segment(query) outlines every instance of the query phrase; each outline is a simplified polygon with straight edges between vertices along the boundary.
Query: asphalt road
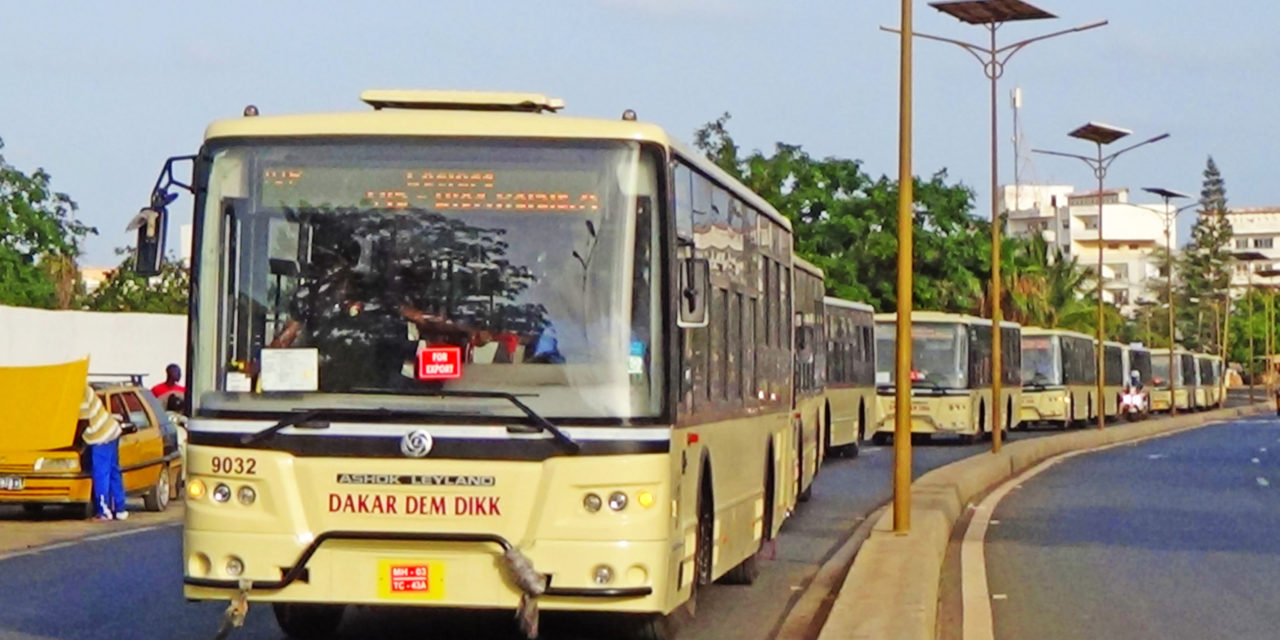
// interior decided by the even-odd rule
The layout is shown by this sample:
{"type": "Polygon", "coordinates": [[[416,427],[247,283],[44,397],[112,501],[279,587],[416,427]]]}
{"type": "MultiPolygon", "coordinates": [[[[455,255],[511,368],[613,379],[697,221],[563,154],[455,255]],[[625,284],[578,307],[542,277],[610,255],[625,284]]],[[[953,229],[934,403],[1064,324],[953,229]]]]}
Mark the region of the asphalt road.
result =
{"type": "MultiPolygon", "coordinates": [[[[181,594],[181,532],[177,524],[72,544],[64,542],[47,551],[0,560],[0,640],[131,638],[141,640],[208,639],[216,632],[225,603],[186,603],[181,594]]],[[[865,446],[857,459],[829,459],[821,471],[812,498],[784,526],[783,533],[755,586],[713,586],[700,593],[697,617],[685,634],[691,640],[729,639],[760,640],[772,638],[795,597],[856,525],[891,496],[892,447],[865,446]]],[[[381,640],[405,638],[511,637],[509,615],[433,614],[418,610],[358,610],[350,613],[337,638],[377,637],[381,640]]],[[[914,447],[914,474],[987,450],[989,443],[966,446],[942,440],[914,447]]],[[[268,606],[251,606],[246,626],[230,637],[249,640],[282,639],[268,606]]],[[[582,619],[556,617],[544,614],[544,637],[570,640],[595,636],[596,632],[579,629],[582,619]]],[[[18,513],[0,514],[0,538],[24,525],[66,528],[84,526],[77,522],[12,522],[18,513]]],[[[1050,431],[1016,432],[1011,439],[1037,437],[1050,431]]],[[[96,533],[111,532],[110,524],[97,526],[96,533]]]]}
{"type": "Polygon", "coordinates": [[[994,512],[985,547],[996,638],[1058,640],[1109,638],[1160,638],[1164,640],[1198,640],[1207,638],[1266,639],[1280,638],[1280,601],[1273,596],[1280,570],[1280,436],[1280,421],[1268,413],[1251,418],[1064,460],[1008,494],[994,512]]]}

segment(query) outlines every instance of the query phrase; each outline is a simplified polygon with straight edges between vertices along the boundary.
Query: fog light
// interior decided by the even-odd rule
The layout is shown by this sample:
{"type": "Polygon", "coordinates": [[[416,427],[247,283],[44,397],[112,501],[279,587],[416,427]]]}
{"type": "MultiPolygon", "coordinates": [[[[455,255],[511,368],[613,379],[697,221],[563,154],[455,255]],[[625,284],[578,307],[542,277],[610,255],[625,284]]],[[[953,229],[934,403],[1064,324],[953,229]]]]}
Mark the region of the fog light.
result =
{"type": "Polygon", "coordinates": [[[644,508],[650,508],[655,502],[655,498],[652,492],[648,491],[642,491],[637,494],[637,503],[644,508]]]}
{"type": "Polygon", "coordinates": [[[601,585],[605,585],[611,583],[614,577],[614,572],[612,568],[606,565],[599,565],[593,571],[593,579],[596,584],[601,585]]]}
{"type": "Polygon", "coordinates": [[[229,486],[225,484],[220,483],[216,485],[211,494],[212,499],[216,502],[221,503],[227,502],[231,496],[231,490],[229,486]]]}
{"type": "Polygon", "coordinates": [[[192,479],[186,485],[188,498],[192,500],[198,500],[204,496],[206,492],[206,487],[202,480],[196,479],[192,479]]]}
{"type": "Polygon", "coordinates": [[[252,505],[256,500],[256,492],[251,486],[243,486],[238,489],[237,496],[239,502],[245,505],[252,505]]]}
{"type": "Polygon", "coordinates": [[[620,511],[626,507],[628,502],[628,499],[625,493],[619,491],[611,494],[609,498],[608,504],[611,509],[615,511],[620,511]]]}
{"type": "Polygon", "coordinates": [[[242,560],[236,556],[232,556],[227,559],[225,566],[225,571],[227,575],[234,577],[240,576],[244,570],[244,565],[242,560]]]}
{"type": "Polygon", "coordinates": [[[603,503],[601,497],[593,493],[587,493],[583,499],[583,507],[589,512],[594,513],[600,510],[603,503]]]}
{"type": "Polygon", "coordinates": [[[196,577],[207,577],[211,569],[211,563],[209,558],[205,554],[197,552],[192,554],[188,559],[188,568],[187,566],[188,575],[196,577]]]}

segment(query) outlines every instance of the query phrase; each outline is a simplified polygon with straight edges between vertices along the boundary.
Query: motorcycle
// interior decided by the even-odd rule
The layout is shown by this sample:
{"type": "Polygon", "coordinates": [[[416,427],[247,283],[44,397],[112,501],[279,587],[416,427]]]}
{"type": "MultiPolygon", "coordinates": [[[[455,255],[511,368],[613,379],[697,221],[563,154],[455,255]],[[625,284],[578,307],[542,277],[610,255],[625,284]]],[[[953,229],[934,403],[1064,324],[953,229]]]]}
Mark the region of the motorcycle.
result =
{"type": "Polygon", "coordinates": [[[1120,412],[1127,421],[1134,421],[1145,418],[1148,412],[1148,405],[1147,396],[1141,388],[1132,385],[1126,386],[1121,398],[1120,412]]]}

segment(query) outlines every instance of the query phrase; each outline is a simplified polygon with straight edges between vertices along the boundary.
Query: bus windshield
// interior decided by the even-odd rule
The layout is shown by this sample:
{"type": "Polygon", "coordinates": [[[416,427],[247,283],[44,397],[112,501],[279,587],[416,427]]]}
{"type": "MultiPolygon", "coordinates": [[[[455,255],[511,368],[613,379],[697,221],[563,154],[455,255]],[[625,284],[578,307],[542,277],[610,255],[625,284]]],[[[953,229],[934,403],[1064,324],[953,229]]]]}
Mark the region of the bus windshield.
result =
{"type": "Polygon", "coordinates": [[[1057,341],[1051,336],[1025,336],[1021,338],[1022,358],[1022,378],[1025,385],[1058,385],[1063,383],[1061,360],[1061,353],[1057,341]]]}
{"type": "Polygon", "coordinates": [[[197,409],[279,411],[323,407],[436,409],[449,414],[507,415],[515,410],[510,403],[446,396],[451,391],[494,391],[519,395],[524,403],[548,418],[621,419],[658,416],[662,409],[661,302],[656,215],[658,167],[635,141],[410,140],[330,139],[233,143],[208,150],[207,191],[200,218],[192,384],[197,409]]]}
{"type": "Polygon", "coordinates": [[[1158,387],[1169,388],[1169,361],[1167,355],[1156,355],[1152,357],[1151,366],[1152,370],[1151,379],[1152,384],[1158,387]]]}
{"type": "MultiPolygon", "coordinates": [[[[963,325],[936,323],[914,323],[912,327],[912,382],[914,387],[941,389],[967,389],[967,369],[968,353],[966,336],[963,325]]],[[[890,323],[876,323],[877,351],[877,384],[891,384],[895,381],[896,331],[895,325],[890,323]]]]}

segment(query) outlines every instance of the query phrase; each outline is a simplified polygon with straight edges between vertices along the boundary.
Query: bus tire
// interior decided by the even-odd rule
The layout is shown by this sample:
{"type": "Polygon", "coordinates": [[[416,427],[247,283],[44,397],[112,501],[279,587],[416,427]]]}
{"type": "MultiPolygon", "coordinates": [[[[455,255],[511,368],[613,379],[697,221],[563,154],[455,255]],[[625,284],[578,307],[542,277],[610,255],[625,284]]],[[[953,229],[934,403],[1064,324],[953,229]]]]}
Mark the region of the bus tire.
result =
{"type": "MultiPolygon", "coordinates": [[[[889,434],[882,432],[877,432],[873,434],[871,439],[873,444],[877,446],[884,446],[888,444],[889,438],[889,434]]],[[[1280,408],[1278,408],[1278,415],[1280,415],[1280,408]]]]}
{"type": "Polygon", "coordinates": [[[679,619],[681,608],[667,615],[649,615],[630,626],[623,624],[624,637],[630,640],[676,640],[680,634],[680,630],[683,625],[679,619]]]}
{"type": "Polygon", "coordinates": [[[797,501],[802,503],[807,502],[812,498],[812,491],[813,481],[816,481],[816,469],[813,480],[808,486],[804,486],[803,489],[799,489],[804,484],[804,473],[805,467],[803,463],[804,457],[804,449],[803,428],[801,428],[799,436],[797,440],[797,487],[799,490],[797,494],[797,501]]]}
{"type": "Polygon", "coordinates": [[[340,626],[345,610],[345,605],[337,605],[302,603],[273,603],[272,607],[278,626],[291,638],[306,640],[323,638],[332,634],[340,626]]]}
{"type": "Polygon", "coordinates": [[[715,512],[710,473],[709,468],[704,466],[704,471],[697,506],[696,540],[694,589],[700,586],[708,585],[712,582],[713,566],[714,522],[715,512]]]}
{"type": "Polygon", "coordinates": [[[844,457],[855,458],[860,454],[860,444],[865,436],[865,404],[860,403],[858,421],[855,433],[855,437],[852,442],[844,446],[842,452],[844,457]]]}

